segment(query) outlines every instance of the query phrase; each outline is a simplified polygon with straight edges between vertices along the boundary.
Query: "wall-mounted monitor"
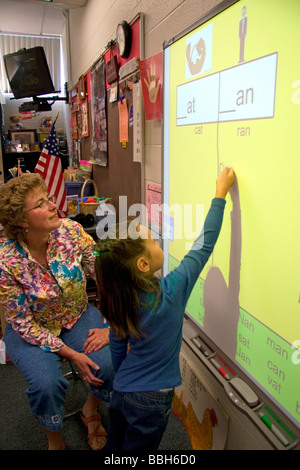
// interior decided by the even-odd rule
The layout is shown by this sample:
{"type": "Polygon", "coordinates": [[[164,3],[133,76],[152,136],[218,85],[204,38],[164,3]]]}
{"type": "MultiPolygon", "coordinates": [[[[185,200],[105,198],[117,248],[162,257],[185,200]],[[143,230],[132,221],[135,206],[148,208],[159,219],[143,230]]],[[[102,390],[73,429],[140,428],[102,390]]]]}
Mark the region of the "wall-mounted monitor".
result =
{"type": "Polygon", "coordinates": [[[11,54],[4,55],[4,60],[7,77],[9,81],[12,93],[16,99],[39,96],[55,92],[54,86],[51,77],[43,47],[39,46],[29,49],[22,49],[11,54]]]}

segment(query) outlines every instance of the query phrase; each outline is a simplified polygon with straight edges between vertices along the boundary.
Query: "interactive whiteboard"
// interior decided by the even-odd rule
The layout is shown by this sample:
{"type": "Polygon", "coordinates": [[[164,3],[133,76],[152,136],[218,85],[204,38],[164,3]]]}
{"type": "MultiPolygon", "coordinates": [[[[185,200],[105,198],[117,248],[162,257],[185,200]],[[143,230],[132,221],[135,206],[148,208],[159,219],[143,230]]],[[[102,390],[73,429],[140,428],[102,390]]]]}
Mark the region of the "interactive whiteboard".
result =
{"type": "Polygon", "coordinates": [[[232,3],[224,10],[164,44],[163,203],[170,207],[170,215],[164,217],[165,274],[179,264],[190,245],[190,233],[198,231],[198,220],[206,216],[214,194],[216,177],[227,165],[234,168],[238,180],[227,197],[223,226],[215,248],[191,295],[186,312],[221,351],[244,371],[290,418],[296,425],[300,426],[300,295],[300,64],[299,56],[300,38],[300,2],[296,0],[247,0],[232,3]],[[187,210],[193,207],[189,220],[185,217],[187,210]],[[186,230],[191,220],[195,221],[193,229],[186,230]]]}

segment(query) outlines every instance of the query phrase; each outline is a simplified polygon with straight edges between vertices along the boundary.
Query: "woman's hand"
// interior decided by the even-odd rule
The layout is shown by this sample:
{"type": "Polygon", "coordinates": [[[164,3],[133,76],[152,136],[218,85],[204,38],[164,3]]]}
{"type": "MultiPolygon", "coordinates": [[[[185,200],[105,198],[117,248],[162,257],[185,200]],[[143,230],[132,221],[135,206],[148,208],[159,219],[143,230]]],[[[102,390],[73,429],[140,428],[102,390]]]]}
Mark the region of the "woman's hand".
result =
{"type": "Polygon", "coordinates": [[[91,369],[98,370],[99,370],[99,366],[83,353],[77,353],[73,360],[78,370],[82,376],[83,380],[85,380],[89,385],[98,386],[102,385],[104,383],[103,380],[96,378],[93,374],[91,370],[91,369]]]}
{"type": "Polygon", "coordinates": [[[83,346],[86,354],[96,351],[100,349],[104,346],[108,344],[109,344],[109,328],[98,328],[94,329],[90,329],[89,331],[89,335],[83,346]]]}
{"type": "Polygon", "coordinates": [[[94,376],[91,369],[98,370],[101,368],[94,362],[84,353],[80,353],[72,349],[66,345],[65,345],[58,351],[58,355],[68,360],[73,361],[76,367],[80,373],[83,379],[89,384],[95,386],[101,386],[104,382],[104,381],[94,376]]]}

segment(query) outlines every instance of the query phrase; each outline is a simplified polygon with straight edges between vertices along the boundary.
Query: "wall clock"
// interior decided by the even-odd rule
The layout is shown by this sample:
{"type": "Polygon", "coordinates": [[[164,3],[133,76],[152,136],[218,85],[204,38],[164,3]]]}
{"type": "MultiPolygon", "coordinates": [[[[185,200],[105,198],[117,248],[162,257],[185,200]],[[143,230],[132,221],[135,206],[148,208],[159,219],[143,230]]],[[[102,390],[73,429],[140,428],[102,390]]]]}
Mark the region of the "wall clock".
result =
{"type": "Polygon", "coordinates": [[[131,48],[131,28],[129,24],[125,21],[123,21],[118,24],[116,34],[116,39],[118,52],[121,57],[126,58],[129,56],[131,48]]]}

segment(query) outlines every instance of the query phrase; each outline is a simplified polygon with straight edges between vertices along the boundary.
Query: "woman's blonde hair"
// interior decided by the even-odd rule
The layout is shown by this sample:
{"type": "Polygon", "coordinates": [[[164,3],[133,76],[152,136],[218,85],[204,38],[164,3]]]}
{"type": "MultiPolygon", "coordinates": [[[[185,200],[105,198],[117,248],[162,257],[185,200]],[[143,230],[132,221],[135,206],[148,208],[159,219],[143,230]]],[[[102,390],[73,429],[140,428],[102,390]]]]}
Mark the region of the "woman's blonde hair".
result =
{"type": "Polygon", "coordinates": [[[5,235],[7,238],[11,238],[18,241],[25,241],[26,237],[26,233],[21,224],[26,221],[27,214],[24,210],[27,196],[29,192],[37,188],[47,192],[47,187],[40,175],[33,173],[27,173],[18,177],[10,179],[6,184],[0,187],[0,222],[4,229],[5,235]]]}
{"type": "Polygon", "coordinates": [[[116,336],[124,338],[128,335],[137,338],[144,336],[145,332],[142,331],[139,324],[139,311],[141,306],[140,297],[141,291],[155,294],[150,303],[141,305],[146,308],[153,308],[156,304],[159,298],[160,292],[160,285],[158,279],[154,276],[150,278],[144,276],[139,270],[137,266],[137,258],[143,254],[147,254],[146,241],[141,238],[136,238],[132,239],[129,235],[127,238],[117,238],[104,241],[99,240],[95,248],[96,259],[95,260],[95,269],[100,299],[100,310],[103,315],[108,321],[111,327],[115,332],[116,336]]]}

